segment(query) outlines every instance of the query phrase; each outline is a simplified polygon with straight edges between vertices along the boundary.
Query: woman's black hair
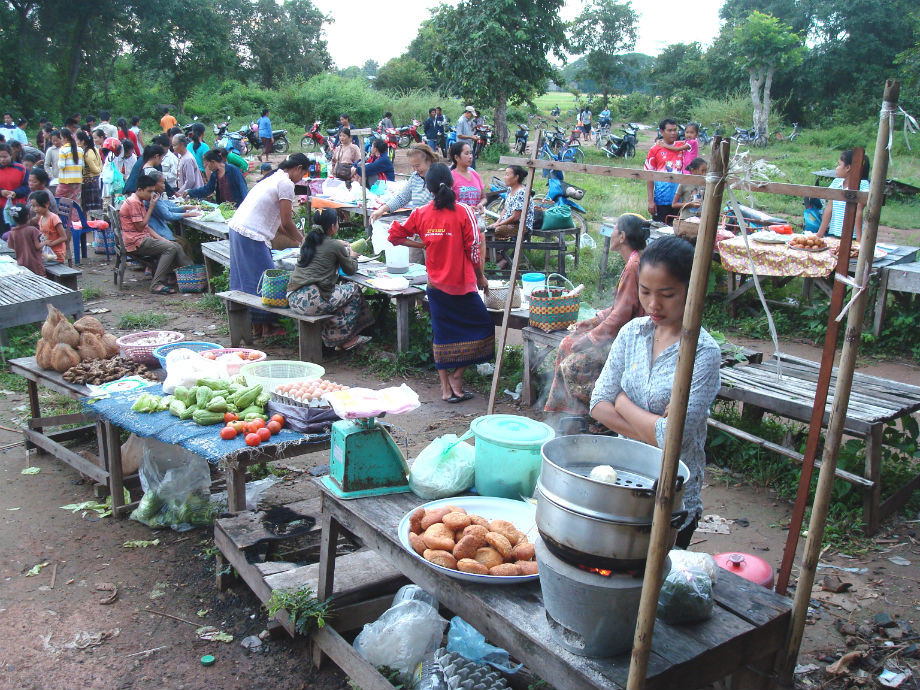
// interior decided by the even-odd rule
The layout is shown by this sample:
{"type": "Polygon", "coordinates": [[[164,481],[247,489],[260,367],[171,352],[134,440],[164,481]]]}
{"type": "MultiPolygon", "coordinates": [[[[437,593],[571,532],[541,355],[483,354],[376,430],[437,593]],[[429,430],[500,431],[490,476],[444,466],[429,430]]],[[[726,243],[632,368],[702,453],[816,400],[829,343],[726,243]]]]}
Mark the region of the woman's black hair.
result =
{"type": "MultiPolygon", "coordinates": [[[[867,158],[864,154],[862,168],[860,172],[860,180],[869,180],[869,173],[870,169],[868,157],[867,158]]],[[[853,149],[849,149],[842,152],[839,159],[846,165],[849,166],[853,164],[853,149]]]]}
{"type": "MultiPolygon", "coordinates": [[[[104,130],[100,128],[95,128],[97,129],[91,130],[91,134],[96,135],[97,135],[104,140],[107,138],[104,130]]],[[[54,132],[52,132],[52,137],[54,134],[54,132]]]]}
{"type": "Polygon", "coordinates": [[[34,176],[41,184],[47,185],[50,181],[50,176],[46,170],[42,167],[34,167],[30,172],[30,176],[34,176]]]}
{"type": "Polygon", "coordinates": [[[30,198],[41,206],[46,208],[50,208],[52,198],[50,192],[46,190],[36,190],[30,194],[30,198]]]}
{"type": "Polygon", "coordinates": [[[470,147],[469,143],[465,141],[456,141],[449,146],[448,153],[448,159],[450,162],[450,170],[456,169],[457,165],[457,160],[463,152],[463,147],[465,146],[470,147]]]}
{"type": "Polygon", "coordinates": [[[640,251],[645,250],[650,233],[651,226],[649,221],[637,215],[629,213],[621,215],[618,220],[616,227],[617,231],[624,233],[626,238],[627,243],[634,251],[640,251]]]}
{"type": "Polygon", "coordinates": [[[73,163],[77,164],[79,160],[76,143],[72,132],[66,128],[62,128],[58,134],[69,144],[71,148],[70,152],[73,163]]]}
{"type": "Polygon", "coordinates": [[[128,134],[129,127],[128,123],[126,119],[122,117],[117,120],[116,125],[119,130],[125,134],[125,138],[130,138],[126,135],[128,134]]]}
{"type": "Polygon", "coordinates": [[[191,130],[192,145],[193,151],[198,151],[203,144],[202,137],[205,131],[205,126],[201,123],[197,122],[192,125],[191,130]]]}
{"type": "Polygon", "coordinates": [[[375,139],[372,145],[373,149],[377,151],[381,156],[388,154],[388,146],[387,142],[383,139],[375,139]]]}
{"type": "Polygon", "coordinates": [[[264,108],[261,112],[261,116],[266,116],[270,111],[270,109],[268,108],[264,108]]]}
{"type": "Polygon", "coordinates": [[[508,166],[516,176],[521,184],[525,181],[528,174],[527,169],[522,166],[515,165],[508,166]]]}
{"type": "MultiPolygon", "coordinates": [[[[142,161],[144,164],[156,156],[164,156],[166,152],[165,148],[156,144],[149,144],[144,150],[142,156],[142,161]]],[[[127,140],[123,142],[123,145],[131,143],[127,140]]]]}
{"type": "Polygon", "coordinates": [[[216,163],[224,162],[225,159],[223,158],[222,153],[219,149],[211,149],[203,155],[203,160],[216,163]]]}
{"type": "Polygon", "coordinates": [[[88,133],[83,130],[79,130],[76,135],[77,141],[85,146],[86,150],[91,150],[95,151],[95,145],[92,136],[88,133]]]}
{"type": "Polygon", "coordinates": [[[315,256],[317,248],[327,239],[329,230],[338,222],[338,216],[336,211],[332,209],[322,209],[314,212],[312,220],[313,224],[310,231],[306,235],[300,250],[300,257],[298,261],[298,266],[303,267],[308,266],[315,256]]]}
{"type": "Polygon", "coordinates": [[[24,204],[19,206],[13,206],[10,210],[10,215],[17,225],[24,225],[28,222],[30,215],[28,207],[24,204]]]}
{"type": "Polygon", "coordinates": [[[284,170],[288,170],[300,166],[306,169],[309,166],[310,162],[305,154],[298,152],[290,155],[283,161],[279,164],[277,169],[284,170]]]}
{"type": "Polygon", "coordinates": [[[692,269],[694,250],[693,245],[685,239],[673,236],[666,236],[658,239],[645,250],[640,260],[640,270],[647,265],[662,265],[674,278],[688,287],[692,269]]]}
{"type": "Polygon", "coordinates": [[[439,210],[444,209],[453,210],[455,207],[456,197],[453,187],[453,178],[449,168],[444,163],[434,163],[430,167],[425,177],[425,183],[428,190],[434,197],[433,203],[435,208],[439,210]]]}
{"type": "Polygon", "coordinates": [[[344,127],[340,130],[339,134],[345,134],[350,137],[351,137],[351,129],[348,127],[344,127]]]}
{"type": "Polygon", "coordinates": [[[130,151],[131,153],[135,152],[135,147],[133,143],[130,139],[126,138],[121,140],[121,144],[123,152],[123,155],[127,155],[130,151]]]}

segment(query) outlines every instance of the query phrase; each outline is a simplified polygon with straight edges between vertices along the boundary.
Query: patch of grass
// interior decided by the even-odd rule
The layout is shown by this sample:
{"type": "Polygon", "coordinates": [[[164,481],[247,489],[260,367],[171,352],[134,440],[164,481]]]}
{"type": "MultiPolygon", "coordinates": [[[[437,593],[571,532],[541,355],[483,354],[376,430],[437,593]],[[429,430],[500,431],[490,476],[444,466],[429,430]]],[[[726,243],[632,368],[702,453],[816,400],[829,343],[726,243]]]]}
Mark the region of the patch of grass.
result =
{"type": "Polygon", "coordinates": [[[6,333],[8,340],[8,345],[1,347],[5,360],[30,356],[34,355],[37,342],[41,335],[39,324],[28,324],[7,329],[6,333]]]}
{"type": "Polygon", "coordinates": [[[0,371],[0,389],[17,392],[25,392],[27,389],[27,384],[26,379],[6,371],[0,371]]]}
{"type": "Polygon", "coordinates": [[[132,312],[127,312],[120,317],[117,328],[124,330],[139,330],[157,328],[166,324],[169,320],[169,316],[161,313],[151,312],[142,313],[132,312]]]}
{"type": "Polygon", "coordinates": [[[229,268],[224,268],[223,272],[212,277],[210,282],[214,292],[221,292],[229,290],[229,268]]]}
{"type": "Polygon", "coordinates": [[[195,303],[196,307],[205,311],[221,314],[225,314],[225,306],[223,300],[214,294],[206,293],[195,303]]]}
{"type": "Polygon", "coordinates": [[[100,288],[92,287],[87,287],[82,290],[84,300],[90,300],[99,298],[103,296],[104,292],[100,288]]]}

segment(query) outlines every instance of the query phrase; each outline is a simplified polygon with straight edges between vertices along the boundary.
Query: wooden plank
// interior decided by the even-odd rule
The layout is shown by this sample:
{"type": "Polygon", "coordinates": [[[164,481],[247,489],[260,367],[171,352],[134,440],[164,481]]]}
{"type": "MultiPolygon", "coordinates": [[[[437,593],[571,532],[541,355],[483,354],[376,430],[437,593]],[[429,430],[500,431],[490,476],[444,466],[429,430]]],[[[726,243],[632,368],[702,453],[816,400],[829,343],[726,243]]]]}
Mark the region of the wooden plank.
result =
{"type": "MultiPolygon", "coordinates": [[[[706,184],[705,176],[697,175],[664,173],[634,168],[573,163],[566,163],[540,159],[532,159],[510,156],[502,156],[499,161],[501,165],[518,165],[529,168],[558,170],[568,172],[601,175],[609,177],[633,179],[639,181],[659,181],[690,184],[702,186],[706,184]]],[[[828,200],[853,201],[865,205],[868,201],[868,192],[838,189],[823,187],[782,183],[768,183],[744,182],[744,191],[773,193],[799,197],[810,197],[828,200]]]]}
{"type": "Polygon", "coordinates": [[[351,680],[363,690],[393,690],[393,686],[377,671],[375,667],[362,658],[353,647],[328,625],[312,633],[312,641],[341,668],[345,671],[351,680]]]}
{"type": "Polygon", "coordinates": [[[920,474],[918,474],[900,487],[890,496],[884,501],[880,505],[878,509],[879,520],[883,521],[893,514],[900,510],[910,499],[915,491],[920,489],[920,474]]]}
{"type": "Polygon", "coordinates": [[[8,361],[10,372],[74,399],[90,396],[90,390],[84,385],[70,383],[63,379],[61,374],[52,370],[44,370],[37,366],[34,356],[14,359],[8,361]]]}
{"type": "Polygon", "coordinates": [[[302,314],[288,308],[274,307],[261,304],[261,297],[243,292],[234,290],[224,292],[216,293],[219,298],[238,304],[294,319],[311,323],[321,322],[329,319],[332,317],[328,315],[311,316],[302,314]]]}
{"type": "MultiPolygon", "coordinates": [[[[262,541],[267,540],[277,541],[279,536],[267,528],[263,520],[265,516],[265,511],[245,511],[237,515],[217,520],[223,530],[239,550],[243,550],[253,546],[262,541]]],[[[317,497],[283,506],[297,516],[314,518],[317,522],[309,532],[319,531],[320,508],[321,499],[317,497]]]]}
{"type": "Polygon", "coordinates": [[[81,473],[100,483],[107,483],[109,475],[105,470],[37,431],[29,429],[23,429],[23,435],[33,445],[44,450],[81,473]]]}

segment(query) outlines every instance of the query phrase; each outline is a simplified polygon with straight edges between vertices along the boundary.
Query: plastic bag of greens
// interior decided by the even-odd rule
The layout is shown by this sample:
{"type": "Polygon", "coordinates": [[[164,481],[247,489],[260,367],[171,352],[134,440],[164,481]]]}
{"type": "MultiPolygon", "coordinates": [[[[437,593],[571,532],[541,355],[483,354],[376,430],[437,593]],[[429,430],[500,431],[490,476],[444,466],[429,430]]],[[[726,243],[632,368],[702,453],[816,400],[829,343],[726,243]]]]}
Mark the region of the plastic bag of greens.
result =
{"type": "Polygon", "coordinates": [[[470,488],[474,484],[475,462],[475,449],[463,440],[471,436],[473,432],[469,432],[460,438],[453,434],[448,434],[434,439],[416,458],[410,469],[409,484],[413,492],[420,497],[429,500],[454,496],[470,488]]]}
{"type": "Polygon", "coordinates": [[[691,568],[672,568],[663,583],[660,593],[657,610],[657,617],[668,624],[678,624],[702,621],[711,617],[713,608],[712,581],[705,572],[691,568]]]}
{"type": "Polygon", "coordinates": [[[217,509],[210,504],[210,470],[204,458],[175,445],[170,445],[151,439],[142,439],[144,445],[139,476],[144,495],[130,517],[152,528],[170,527],[177,531],[186,531],[194,526],[212,524],[217,509]]]}

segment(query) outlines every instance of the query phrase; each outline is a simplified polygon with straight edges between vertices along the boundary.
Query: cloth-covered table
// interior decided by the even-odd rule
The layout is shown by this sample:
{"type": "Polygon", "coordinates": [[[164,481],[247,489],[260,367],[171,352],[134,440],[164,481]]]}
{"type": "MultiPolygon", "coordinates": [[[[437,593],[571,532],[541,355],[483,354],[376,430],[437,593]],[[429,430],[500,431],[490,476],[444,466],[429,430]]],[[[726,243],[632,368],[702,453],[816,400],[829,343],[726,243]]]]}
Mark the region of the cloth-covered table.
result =
{"type": "MultiPolygon", "coordinates": [[[[749,238],[750,252],[758,276],[817,278],[824,278],[832,273],[837,263],[837,257],[829,249],[821,252],[812,252],[795,249],[785,244],[766,244],[749,238]]],[[[732,273],[751,274],[751,266],[743,237],[738,237],[720,241],[718,247],[723,267],[732,273]]]]}

